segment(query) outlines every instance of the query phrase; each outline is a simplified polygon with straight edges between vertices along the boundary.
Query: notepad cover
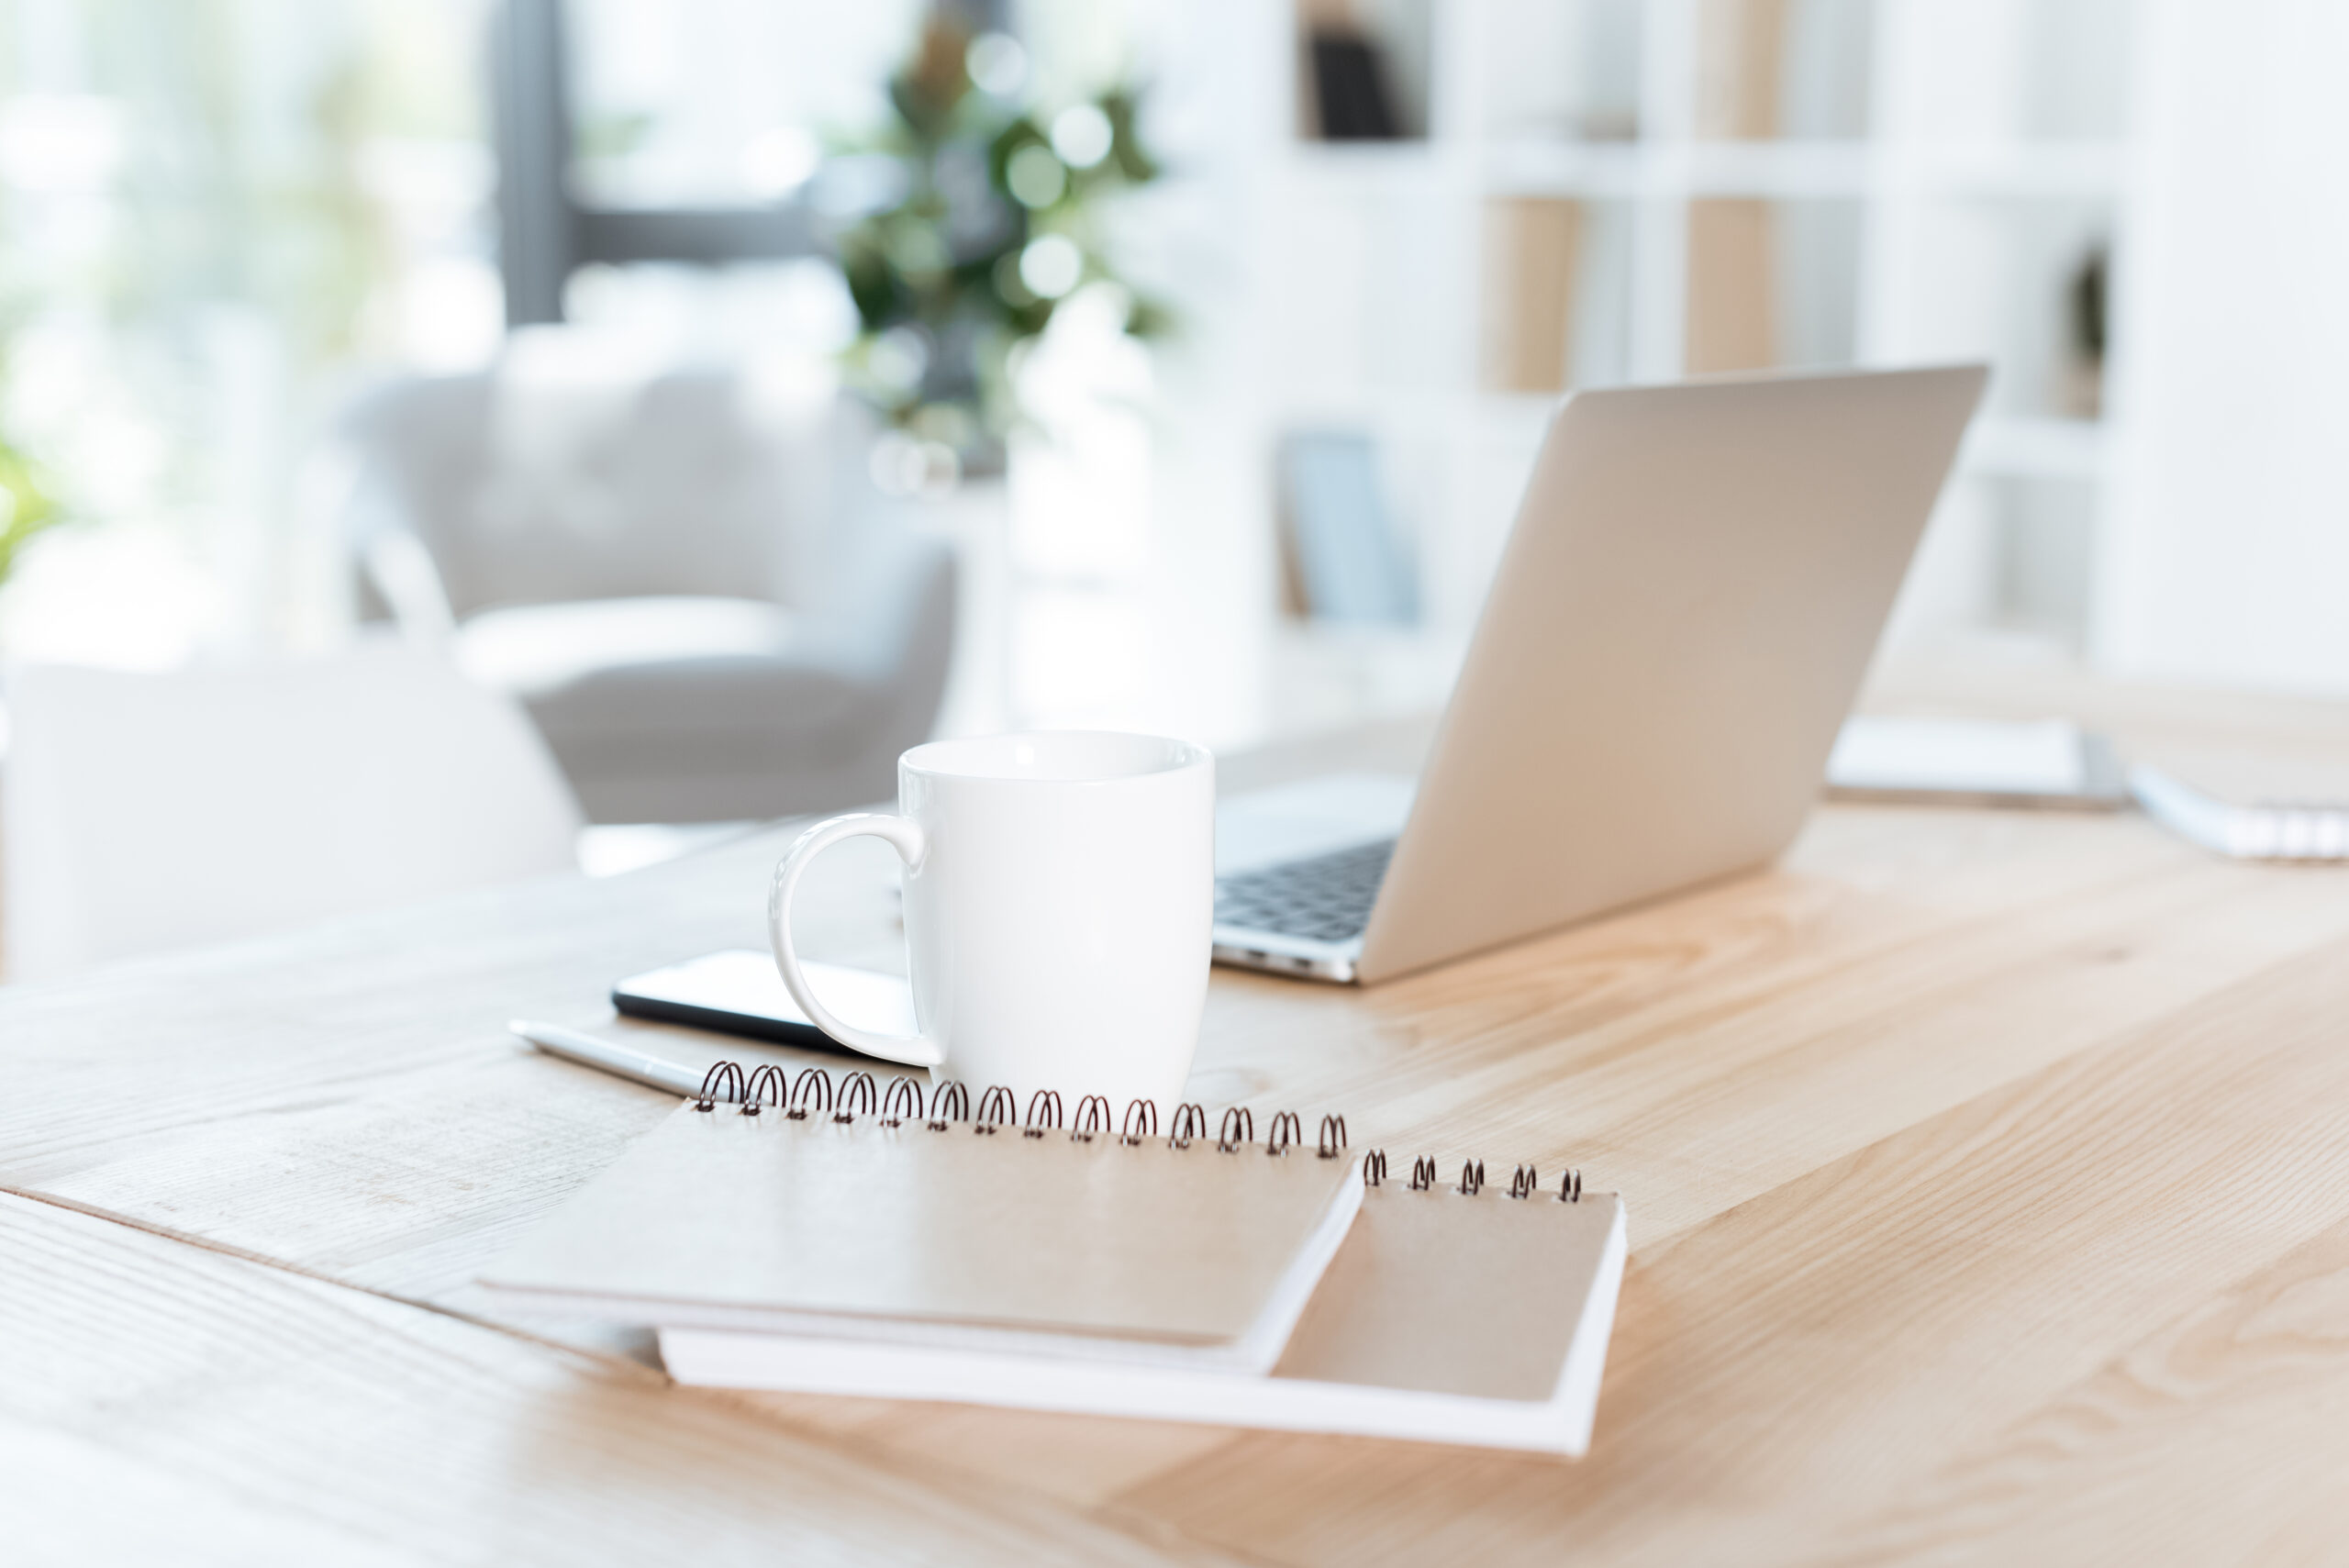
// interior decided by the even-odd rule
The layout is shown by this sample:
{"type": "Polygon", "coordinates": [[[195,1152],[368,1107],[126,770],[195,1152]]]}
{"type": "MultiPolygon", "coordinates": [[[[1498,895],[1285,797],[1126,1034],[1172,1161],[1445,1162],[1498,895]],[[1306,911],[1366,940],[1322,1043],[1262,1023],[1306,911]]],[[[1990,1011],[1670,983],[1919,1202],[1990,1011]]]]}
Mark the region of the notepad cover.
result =
{"type": "Polygon", "coordinates": [[[835,1333],[922,1324],[1204,1347],[1245,1340],[1286,1280],[1297,1298],[1262,1353],[1269,1361],[1361,1200],[1353,1162],[1302,1146],[1275,1156],[1260,1142],[1222,1153],[1214,1140],[1123,1140],[957,1121],[939,1132],[916,1120],[890,1129],[868,1115],[850,1123],[696,1110],[688,1104],[484,1274],[484,1287],[548,1308],[576,1301],[584,1315],[623,1317],[639,1323],[806,1331],[816,1318],[835,1333]]]}
{"type": "Polygon", "coordinates": [[[1597,1193],[1570,1205],[1549,1194],[1516,1200],[1489,1186],[1473,1196],[1442,1187],[1419,1192],[1392,1182],[1370,1192],[1269,1376],[1210,1369],[1098,1363],[932,1346],[889,1345],[796,1335],[663,1327],[660,1342],[670,1374],[686,1384],[950,1402],[1371,1436],[1578,1456],[1588,1448],[1629,1240],[1620,1196],[1597,1193]]]}

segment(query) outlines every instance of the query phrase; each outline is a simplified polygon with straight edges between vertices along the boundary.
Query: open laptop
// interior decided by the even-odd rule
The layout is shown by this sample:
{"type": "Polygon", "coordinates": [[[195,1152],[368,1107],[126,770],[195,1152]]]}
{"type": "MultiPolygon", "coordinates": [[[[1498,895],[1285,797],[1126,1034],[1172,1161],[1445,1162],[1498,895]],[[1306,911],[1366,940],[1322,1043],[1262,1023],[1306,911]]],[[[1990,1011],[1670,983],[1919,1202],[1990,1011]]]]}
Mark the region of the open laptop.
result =
{"type": "Polygon", "coordinates": [[[1225,862],[1218,881],[1214,953],[1222,962],[1330,981],[1372,983],[1770,862],[1791,841],[1820,788],[1827,759],[1987,377],[1984,366],[1766,376],[1576,393],[1555,414],[1429,758],[1418,781],[1342,776],[1231,802],[1218,821],[1225,862]]]}

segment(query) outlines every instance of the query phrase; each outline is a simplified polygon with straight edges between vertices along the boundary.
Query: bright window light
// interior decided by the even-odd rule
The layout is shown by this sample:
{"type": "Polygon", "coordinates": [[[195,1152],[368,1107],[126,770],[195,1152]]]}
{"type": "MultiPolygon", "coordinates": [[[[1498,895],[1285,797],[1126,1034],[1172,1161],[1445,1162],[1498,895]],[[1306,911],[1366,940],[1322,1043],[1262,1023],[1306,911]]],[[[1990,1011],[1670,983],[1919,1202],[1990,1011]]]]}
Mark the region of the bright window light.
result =
{"type": "Polygon", "coordinates": [[[1083,256],[1074,243],[1064,236],[1047,235],[1030,243],[1021,253],[1019,271],[1021,281],[1041,298],[1058,299],[1074,288],[1083,273],[1083,256]]]}
{"type": "Polygon", "coordinates": [[[815,137],[799,127],[775,127],[759,134],[745,144],[740,156],[740,172],[744,189],[754,197],[770,200],[779,198],[802,185],[817,172],[822,155],[815,137]]]}
{"type": "Polygon", "coordinates": [[[1098,163],[1110,150],[1114,138],[1113,128],[1106,114],[1095,105],[1080,104],[1063,110],[1052,121],[1050,136],[1053,149],[1072,168],[1089,168],[1098,163]]]}
{"type": "Polygon", "coordinates": [[[999,98],[1008,98],[1018,92],[1027,78],[1027,58],[1024,49],[1012,38],[1000,32],[988,32],[974,38],[966,51],[965,65],[973,83],[982,90],[999,98]]]}
{"type": "Polygon", "coordinates": [[[1006,165],[1006,182],[1013,197],[1030,209],[1042,209],[1060,200],[1066,188],[1067,175],[1065,167],[1053,152],[1041,145],[1030,144],[1014,152],[1006,165]]]}

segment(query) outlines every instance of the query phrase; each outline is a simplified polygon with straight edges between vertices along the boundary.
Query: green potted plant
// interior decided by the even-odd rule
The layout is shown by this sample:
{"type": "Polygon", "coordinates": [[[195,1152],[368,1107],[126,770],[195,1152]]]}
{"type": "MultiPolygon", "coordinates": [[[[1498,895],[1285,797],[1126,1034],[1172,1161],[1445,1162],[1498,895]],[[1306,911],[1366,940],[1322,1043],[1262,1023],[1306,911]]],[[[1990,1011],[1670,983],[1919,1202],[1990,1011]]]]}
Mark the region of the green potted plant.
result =
{"type": "Polygon", "coordinates": [[[0,585],[7,581],[19,551],[36,534],[59,520],[57,509],[35,465],[14,445],[0,438],[0,585]]]}
{"type": "Polygon", "coordinates": [[[1001,466],[1004,437],[1019,420],[1014,378],[1020,346],[1041,336],[1063,301],[1087,284],[1108,282],[1124,290],[1127,332],[1148,338],[1168,326],[1165,309],[1124,284],[1107,251],[1102,219],[1109,197],[1156,180],[1160,172],[1136,133],[1137,95],[1122,87],[1050,109],[1024,95],[1024,61],[1017,43],[1002,34],[972,35],[950,16],[932,13],[911,59],[888,85],[893,117],[870,137],[839,144],[820,186],[836,215],[829,239],[858,314],[860,332],[846,354],[849,382],[948,474],[990,472],[1001,466]]]}

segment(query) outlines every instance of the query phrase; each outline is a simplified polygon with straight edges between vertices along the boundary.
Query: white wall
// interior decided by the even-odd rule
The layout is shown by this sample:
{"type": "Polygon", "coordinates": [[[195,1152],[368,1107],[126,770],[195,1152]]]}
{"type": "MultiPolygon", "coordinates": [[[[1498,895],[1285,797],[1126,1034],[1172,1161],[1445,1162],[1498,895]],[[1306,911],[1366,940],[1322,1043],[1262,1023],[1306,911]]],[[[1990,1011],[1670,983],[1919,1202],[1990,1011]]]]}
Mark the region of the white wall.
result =
{"type": "Polygon", "coordinates": [[[2143,123],[2145,188],[2121,283],[2117,397],[2126,398],[2125,439],[2137,446],[2121,462],[2095,638],[2099,662],[2122,673],[2349,694],[2349,7],[2335,0],[2172,4],[2156,38],[2143,123]]]}

